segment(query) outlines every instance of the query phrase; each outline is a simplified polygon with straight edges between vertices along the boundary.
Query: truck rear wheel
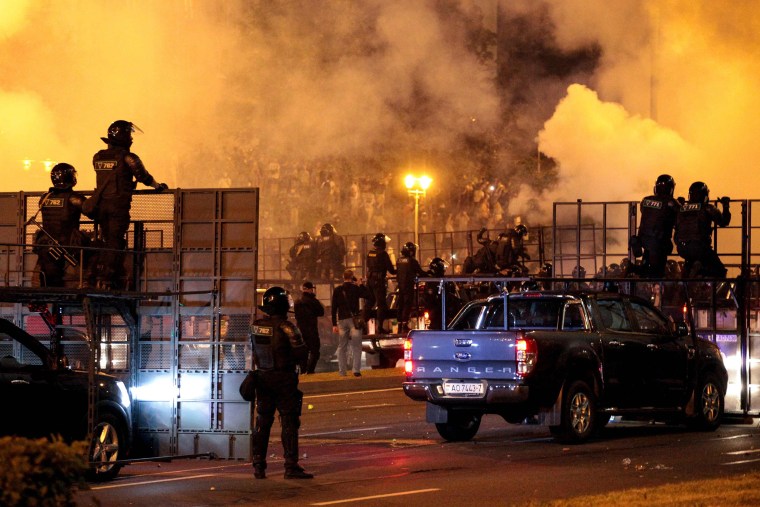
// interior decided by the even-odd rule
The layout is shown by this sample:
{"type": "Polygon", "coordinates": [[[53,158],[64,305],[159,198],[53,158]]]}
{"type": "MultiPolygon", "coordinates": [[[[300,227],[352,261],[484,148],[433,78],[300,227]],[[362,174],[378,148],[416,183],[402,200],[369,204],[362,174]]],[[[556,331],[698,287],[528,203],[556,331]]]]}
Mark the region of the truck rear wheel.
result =
{"type": "Polygon", "coordinates": [[[585,381],[577,380],[570,383],[563,396],[561,414],[561,422],[559,426],[550,427],[551,433],[562,442],[573,444],[581,443],[589,439],[597,425],[596,400],[592,389],[585,381]]]}
{"type": "Polygon", "coordinates": [[[442,438],[448,441],[467,441],[472,439],[476,434],[479,428],[481,420],[481,415],[469,412],[463,412],[449,411],[448,416],[448,422],[444,423],[436,423],[436,428],[442,438]]]}

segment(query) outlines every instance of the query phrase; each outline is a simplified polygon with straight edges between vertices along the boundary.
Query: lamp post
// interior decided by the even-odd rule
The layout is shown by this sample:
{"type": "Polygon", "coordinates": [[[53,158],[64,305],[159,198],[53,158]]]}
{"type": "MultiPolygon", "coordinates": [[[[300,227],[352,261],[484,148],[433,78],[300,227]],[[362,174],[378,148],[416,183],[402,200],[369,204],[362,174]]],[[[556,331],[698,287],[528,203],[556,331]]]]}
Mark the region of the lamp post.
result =
{"type": "Polygon", "coordinates": [[[419,198],[425,196],[432,180],[429,176],[423,175],[418,177],[411,174],[406,176],[404,181],[409,195],[414,197],[415,202],[414,213],[414,243],[419,246],[419,198]]]}

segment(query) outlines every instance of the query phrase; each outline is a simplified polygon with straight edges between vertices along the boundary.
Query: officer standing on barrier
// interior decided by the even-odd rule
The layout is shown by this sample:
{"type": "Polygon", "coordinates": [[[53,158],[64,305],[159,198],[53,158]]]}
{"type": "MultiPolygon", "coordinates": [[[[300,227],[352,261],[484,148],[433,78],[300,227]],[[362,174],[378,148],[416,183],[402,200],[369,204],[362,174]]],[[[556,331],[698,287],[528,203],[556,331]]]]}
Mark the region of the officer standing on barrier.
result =
{"type": "Polygon", "coordinates": [[[133,132],[143,132],[131,122],[119,120],[109,126],[106,138],[101,138],[109,147],[94,154],[93,163],[96,174],[96,188],[93,195],[84,206],[92,210],[104,242],[103,249],[99,254],[90,281],[97,283],[97,287],[105,289],[122,287],[120,280],[123,274],[123,251],[126,247],[126,233],[129,227],[132,195],[138,181],[161,192],[169,187],[164,183],[159,183],[148,173],[139,157],[130,151],[133,132]]]}
{"type": "Polygon", "coordinates": [[[373,250],[369,251],[367,255],[366,265],[367,273],[367,283],[372,295],[372,300],[368,302],[370,309],[375,303],[377,307],[376,320],[376,334],[389,334],[390,330],[384,328],[384,321],[388,309],[387,302],[387,282],[386,277],[387,273],[395,275],[396,270],[386,250],[387,243],[391,239],[383,233],[379,232],[372,238],[373,250]]]}
{"type": "Polygon", "coordinates": [[[705,183],[699,181],[693,183],[689,189],[689,200],[681,206],[677,217],[675,238],[678,253],[685,261],[683,276],[689,278],[700,276],[721,278],[726,276],[727,271],[719,257],[712,247],[712,239],[713,223],[720,227],[725,227],[729,225],[731,218],[729,197],[722,197],[718,199],[722,206],[722,213],[709,200],[709,189],[705,183]]]}
{"type": "Polygon", "coordinates": [[[673,248],[672,236],[680,206],[677,200],[673,197],[675,185],[674,179],[670,175],[664,174],[657,178],[654,188],[654,194],[644,198],[640,204],[641,219],[637,236],[632,236],[630,242],[631,249],[635,257],[644,257],[641,265],[631,264],[628,271],[644,277],[661,278],[665,276],[665,268],[668,257],[672,252],[673,248]]]}
{"type": "Polygon", "coordinates": [[[404,332],[409,330],[409,320],[412,309],[414,307],[415,291],[415,281],[417,277],[422,277],[426,276],[426,272],[422,270],[421,266],[416,258],[417,246],[414,242],[406,242],[402,247],[401,252],[401,256],[396,262],[398,294],[398,309],[399,331],[404,332]]]}
{"type": "Polygon", "coordinates": [[[298,465],[298,434],[303,394],[298,388],[298,375],[297,366],[307,357],[308,349],[298,328],[286,318],[291,304],[287,291],[280,287],[271,287],[265,291],[260,309],[267,315],[254,321],[251,327],[254,363],[256,374],[256,402],[257,414],[253,436],[253,465],[255,479],[266,479],[266,459],[271,428],[274,421],[275,410],[279,413],[282,430],[281,437],[284,452],[285,468],[284,479],[309,479],[314,476],[298,465]]]}
{"type": "Polygon", "coordinates": [[[51,180],[54,186],[40,198],[39,205],[42,216],[41,230],[35,234],[35,250],[39,249],[40,286],[59,287],[64,286],[64,275],[67,262],[78,263],[80,258],[79,251],[66,248],[72,246],[86,246],[85,241],[86,237],[80,232],[80,220],[85,197],[72,189],[77,184],[76,169],[68,163],[58,163],[51,169],[51,180]],[[58,248],[50,246],[53,241],[58,243],[58,248]]]}

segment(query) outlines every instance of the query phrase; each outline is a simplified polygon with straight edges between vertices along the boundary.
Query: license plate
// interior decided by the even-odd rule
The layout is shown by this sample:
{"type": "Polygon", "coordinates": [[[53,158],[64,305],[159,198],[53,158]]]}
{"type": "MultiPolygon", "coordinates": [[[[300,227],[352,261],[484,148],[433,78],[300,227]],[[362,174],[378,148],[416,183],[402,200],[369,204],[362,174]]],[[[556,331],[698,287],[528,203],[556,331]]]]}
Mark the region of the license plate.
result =
{"type": "Polygon", "coordinates": [[[483,383],[449,382],[445,382],[443,386],[444,393],[447,395],[480,395],[484,394],[483,383]]]}

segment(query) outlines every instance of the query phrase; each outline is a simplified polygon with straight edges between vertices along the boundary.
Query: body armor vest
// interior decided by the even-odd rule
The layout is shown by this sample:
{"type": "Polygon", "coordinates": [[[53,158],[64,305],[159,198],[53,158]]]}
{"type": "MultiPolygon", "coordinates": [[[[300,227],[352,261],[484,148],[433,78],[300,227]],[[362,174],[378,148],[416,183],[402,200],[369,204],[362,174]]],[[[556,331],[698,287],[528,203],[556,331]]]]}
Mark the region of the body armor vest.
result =
{"type": "Polygon", "coordinates": [[[119,198],[131,201],[132,193],[135,187],[132,173],[125,161],[125,156],[130,152],[126,149],[121,147],[111,147],[100,151],[94,155],[93,162],[94,168],[96,172],[96,182],[97,188],[102,188],[102,196],[110,199],[119,198]]]}
{"type": "Polygon", "coordinates": [[[259,370],[274,370],[295,371],[295,365],[309,352],[297,327],[282,317],[278,316],[269,316],[264,318],[256,320],[251,327],[251,334],[255,364],[259,370]]]}
{"type": "Polygon", "coordinates": [[[641,201],[640,206],[641,216],[640,229],[640,235],[660,239],[671,238],[674,225],[678,209],[678,205],[671,197],[653,196],[648,196],[641,201]]]}
{"type": "Polygon", "coordinates": [[[415,259],[411,257],[400,257],[397,262],[397,283],[399,290],[407,290],[413,287],[415,278],[419,270],[420,270],[419,265],[415,259]]]}
{"type": "Polygon", "coordinates": [[[253,352],[255,363],[258,369],[263,370],[270,370],[274,368],[274,353],[273,342],[275,329],[270,319],[257,319],[251,327],[251,332],[253,348],[253,352]]]}
{"type": "Polygon", "coordinates": [[[81,210],[72,204],[70,197],[75,193],[69,190],[59,191],[53,189],[40,200],[43,227],[47,233],[54,237],[57,241],[63,245],[67,245],[71,242],[71,238],[74,231],[79,229],[81,214],[81,210]]]}
{"type": "Polygon", "coordinates": [[[676,241],[685,243],[691,241],[701,241],[709,244],[712,232],[711,221],[707,212],[704,208],[706,205],[699,203],[687,203],[682,206],[678,216],[678,225],[676,241]]]}

